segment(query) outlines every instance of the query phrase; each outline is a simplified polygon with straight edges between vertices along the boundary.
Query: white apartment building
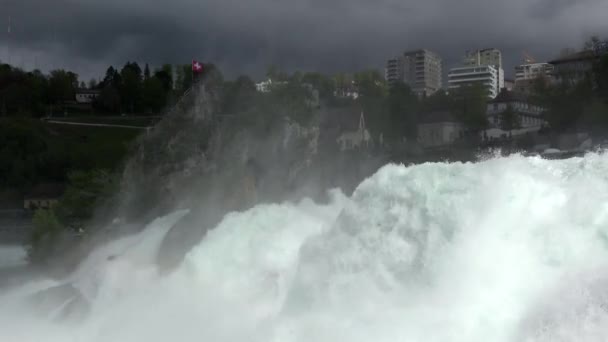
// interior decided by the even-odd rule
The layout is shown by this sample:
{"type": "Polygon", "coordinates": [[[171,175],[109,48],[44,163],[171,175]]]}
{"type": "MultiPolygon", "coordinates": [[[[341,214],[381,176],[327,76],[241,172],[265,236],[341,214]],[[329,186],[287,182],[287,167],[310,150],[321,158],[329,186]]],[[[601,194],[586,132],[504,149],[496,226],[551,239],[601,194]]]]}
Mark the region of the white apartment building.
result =
{"type": "Polygon", "coordinates": [[[496,93],[497,94],[505,87],[504,76],[504,72],[502,58],[502,54],[500,50],[495,48],[485,48],[487,49],[470,50],[465,53],[464,61],[463,65],[471,67],[476,66],[490,65],[495,67],[497,71],[497,75],[498,79],[496,93]]]}
{"type": "Polygon", "coordinates": [[[463,86],[467,86],[475,84],[481,84],[486,88],[489,99],[493,99],[499,94],[499,78],[500,76],[499,71],[495,66],[489,65],[480,65],[478,66],[469,66],[453,68],[450,71],[448,75],[448,89],[451,90],[457,89],[463,86]]]}

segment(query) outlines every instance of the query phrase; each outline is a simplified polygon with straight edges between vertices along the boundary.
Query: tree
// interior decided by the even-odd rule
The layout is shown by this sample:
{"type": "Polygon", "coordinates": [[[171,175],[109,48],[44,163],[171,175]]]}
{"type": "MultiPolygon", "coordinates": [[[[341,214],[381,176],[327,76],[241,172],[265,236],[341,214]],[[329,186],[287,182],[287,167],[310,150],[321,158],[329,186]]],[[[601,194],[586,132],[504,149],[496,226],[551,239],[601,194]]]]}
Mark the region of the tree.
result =
{"type": "Polygon", "coordinates": [[[386,107],[388,92],[388,88],[383,76],[376,70],[366,70],[354,74],[354,84],[359,91],[359,95],[357,102],[362,108],[366,116],[368,126],[370,130],[376,134],[384,133],[388,119],[389,121],[387,106],[386,107]]]}
{"type": "Polygon", "coordinates": [[[101,91],[100,95],[96,100],[95,105],[107,111],[114,113],[118,113],[120,110],[121,102],[121,98],[119,93],[117,89],[111,84],[107,84],[101,91]]]}
{"type": "Polygon", "coordinates": [[[454,107],[453,98],[449,96],[446,92],[441,89],[429,96],[424,98],[421,104],[422,111],[427,112],[443,110],[448,110],[454,107]]]}
{"type": "Polygon", "coordinates": [[[164,89],[162,81],[156,77],[152,77],[145,80],[143,84],[143,100],[145,109],[150,111],[156,113],[160,112],[166,104],[166,100],[167,94],[164,89]]]}
{"type": "Polygon", "coordinates": [[[117,70],[110,66],[107,70],[104,78],[101,85],[100,85],[102,88],[106,86],[111,85],[116,89],[120,89],[122,82],[120,75],[117,70]]]}
{"type": "Polygon", "coordinates": [[[585,80],[575,84],[567,82],[561,82],[551,86],[539,87],[535,100],[546,109],[544,116],[552,130],[559,132],[563,132],[577,125],[582,120],[585,105],[591,101],[593,96],[592,86],[590,80],[585,80]]]}
{"type": "Polygon", "coordinates": [[[161,69],[155,71],[154,73],[154,77],[158,78],[161,82],[166,93],[172,92],[174,88],[173,77],[173,66],[169,64],[164,64],[161,68],[161,69]]]}
{"type": "Polygon", "coordinates": [[[464,85],[451,92],[452,101],[454,106],[452,110],[455,115],[467,128],[470,132],[475,134],[486,128],[488,123],[486,113],[486,108],[488,97],[488,91],[482,83],[475,83],[468,85],[464,85]]]}
{"type": "Polygon", "coordinates": [[[336,88],[333,81],[328,77],[320,73],[316,72],[302,74],[302,82],[311,85],[319,91],[319,97],[324,100],[329,100],[333,99],[335,90],[336,88]]]}
{"type": "Polygon", "coordinates": [[[65,193],[58,204],[54,209],[56,216],[64,226],[78,229],[85,223],[92,218],[95,211],[98,205],[112,197],[118,191],[120,177],[106,170],[92,170],[88,171],[73,171],[68,176],[68,186],[65,193]]]}
{"type": "Polygon", "coordinates": [[[511,105],[508,105],[506,109],[500,115],[500,126],[502,130],[509,131],[509,134],[513,130],[521,127],[521,121],[520,117],[514,110],[511,105]]]}
{"type": "Polygon", "coordinates": [[[33,219],[33,226],[34,228],[29,238],[28,251],[28,258],[31,263],[43,263],[53,249],[56,242],[56,239],[65,229],[55,214],[53,210],[40,209],[35,212],[33,219]]]}
{"type": "Polygon", "coordinates": [[[92,78],[89,82],[88,84],[88,88],[91,89],[97,89],[98,85],[98,83],[96,79],[92,78]]]}
{"type": "Polygon", "coordinates": [[[596,87],[597,94],[604,102],[608,104],[608,53],[604,53],[595,64],[593,69],[594,83],[596,87]]]}
{"type": "Polygon", "coordinates": [[[49,81],[49,93],[50,99],[53,103],[60,104],[66,101],[72,101],[75,97],[75,90],[78,85],[78,76],[74,73],[63,70],[55,70],[51,71],[49,81]]]}
{"type": "Polygon", "coordinates": [[[284,82],[288,80],[289,79],[289,75],[280,69],[277,65],[274,64],[269,66],[266,75],[266,77],[274,82],[284,82]]]}
{"type": "Polygon", "coordinates": [[[151,76],[150,71],[149,65],[146,63],[144,71],[144,80],[148,80],[150,77],[151,76]]]}
{"type": "Polygon", "coordinates": [[[411,91],[410,87],[403,83],[397,83],[392,85],[389,91],[388,101],[389,119],[386,123],[385,130],[387,138],[394,141],[398,141],[405,137],[408,139],[415,139],[417,134],[417,123],[418,99],[416,95],[411,91]]]}
{"type": "Polygon", "coordinates": [[[252,106],[256,98],[257,92],[255,84],[248,76],[239,76],[234,82],[225,82],[221,105],[223,113],[241,113],[247,111],[248,108],[252,106]]]}
{"type": "Polygon", "coordinates": [[[141,109],[142,87],[142,72],[138,64],[128,62],[121,71],[122,86],[119,91],[123,107],[128,109],[132,114],[141,109]]]}

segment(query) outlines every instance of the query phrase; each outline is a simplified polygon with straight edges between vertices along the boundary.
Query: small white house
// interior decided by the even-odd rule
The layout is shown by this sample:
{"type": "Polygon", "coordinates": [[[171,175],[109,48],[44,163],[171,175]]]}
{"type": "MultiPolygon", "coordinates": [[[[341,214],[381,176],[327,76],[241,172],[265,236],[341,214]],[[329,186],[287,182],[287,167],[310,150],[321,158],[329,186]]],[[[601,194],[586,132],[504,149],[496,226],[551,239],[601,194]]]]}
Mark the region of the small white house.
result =
{"type": "Polygon", "coordinates": [[[93,102],[99,97],[100,93],[100,91],[96,90],[80,89],[76,91],[75,96],[76,102],[82,104],[89,104],[93,102]]]}
{"type": "Polygon", "coordinates": [[[463,136],[465,132],[465,127],[453,117],[449,111],[435,111],[423,115],[417,127],[418,133],[418,141],[422,147],[427,148],[446,146],[452,144],[463,136]]]}

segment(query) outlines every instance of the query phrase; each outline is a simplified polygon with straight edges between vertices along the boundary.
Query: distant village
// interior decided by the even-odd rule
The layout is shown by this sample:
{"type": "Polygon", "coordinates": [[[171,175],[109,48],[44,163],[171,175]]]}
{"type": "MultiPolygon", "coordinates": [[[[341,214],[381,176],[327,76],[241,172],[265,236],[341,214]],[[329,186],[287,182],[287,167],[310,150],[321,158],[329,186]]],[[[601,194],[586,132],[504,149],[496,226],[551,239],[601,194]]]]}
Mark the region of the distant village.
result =
{"type": "MultiPolygon", "coordinates": [[[[385,81],[389,87],[398,83],[405,83],[420,98],[426,98],[441,92],[448,94],[454,90],[475,84],[482,84],[487,94],[487,102],[486,111],[488,126],[479,133],[482,141],[488,143],[505,139],[514,140],[525,138],[530,139],[534,142],[533,151],[550,153],[560,149],[572,151],[577,150],[584,151],[592,146],[590,136],[587,132],[571,132],[561,135],[555,146],[538,134],[549,127],[544,115],[546,109],[533,100],[535,82],[542,81],[550,86],[565,81],[576,83],[586,79],[601,55],[605,54],[606,45],[602,43],[603,51],[588,50],[578,51],[567,49],[562,52],[560,57],[546,62],[539,62],[525,52],[522,64],[515,67],[513,80],[505,78],[502,52],[496,48],[488,48],[465,52],[461,65],[450,69],[447,74],[447,87],[444,88],[444,72],[440,55],[427,49],[408,51],[396,57],[387,60],[384,72],[385,81]],[[506,131],[501,124],[501,115],[508,109],[512,109],[516,117],[517,127],[506,131]]],[[[421,114],[417,127],[417,144],[426,149],[437,149],[448,148],[458,142],[466,133],[467,127],[446,108],[421,114]]],[[[353,131],[344,132],[338,139],[342,150],[354,149],[361,146],[381,142],[382,136],[374,138],[365,125],[365,112],[358,116],[351,116],[353,131]]],[[[349,86],[335,89],[334,96],[356,99],[360,96],[355,80],[349,86]]],[[[255,84],[258,92],[270,92],[275,87],[286,83],[269,79],[255,84]]],[[[313,93],[313,97],[318,100],[318,93],[313,93]]]]}
{"type": "MultiPolygon", "coordinates": [[[[344,155],[355,155],[351,163],[368,157],[391,161],[411,163],[441,160],[469,160],[481,151],[495,149],[561,158],[579,154],[604,144],[604,137],[592,133],[588,125],[578,126],[567,120],[558,131],[549,119],[551,101],[540,101],[537,93],[539,84],[549,88],[566,84],[571,88],[588,80],[600,61],[608,57],[608,43],[597,41],[593,47],[575,51],[565,51],[551,61],[538,61],[526,54],[514,71],[514,79],[505,78],[502,52],[495,48],[466,51],[460,64],[445,72],[440,54],[426,49],[408,51],[387,60],[383,73],[374,70],[328,76],[313,72],[288,74],[270,71],[265,80],[257,83],[245,75],[227,82],[213,65],[196,62],[175,67],[167,65],[153,71],[130,62],[120,70],[109,67],[103,80],[93,80],[87,85],[79,81],[77,75],[63,70],[54,71],[47,76],[38,71],[26,72],[4,64],[0,70],[8,81],[5,87],[0,83],[0,120],[18,119],[41,123],[47,137],[28,148],[16,146],[13,152],[29,164],[35,178],[15,181],[2,174],[0,179],[8,186],[0,191],[0,230],[10,226],[15,239],[21,239],[36,209],[52,209],[65,194],[69,181],[63,173],[79,168],[85,171],[99,169],[98,158],[88,158],[95,153],[57,154],[49,145],[68,146],[85,145],[97,149],[117,138],[115,129],[138,131],[124,136],[115,149],[104,157],[116,160],[109,165],[118,165],[127,150],[125,146],[140,133],[150,132],[158,121],[176,111],[191,110],[195,117],[209,115],[193,90],[197,86],[214,82],[221,94],[217,110],[211,118],[202,117],[213,125],[229,122],[277,120],[276,116],[264,117],[267,112],[278,111],[290,129],[314,147],[313,154],[321,150],[335,149],[344,155]],[[47,177],[44,158],[30,159],[30,148],[36,148],[56,162],[55,178],[47,177]],[[469,95],[457,95],[468,88],[481,89],[481,94],[470,103],[469,95]],[[32,101],[32,91],[43,94],[32,101]],[[473,113],[479,117],[462,117],[473,113]],[[66,159],[57,163],[56,156],[66,159]],[[71,129],[59,129],[69,125],[71,129]]],[[[592,92],[606,102],[605,84],[594,84],[592,92]]],[[[608,129],[608,107],[600,107],[600,120],[608,129]]],[[[10,167],[4,173],[20,176],[24,172],[10,167]]],[[[33,129],[20,126],[27,140],[33,129]]]]}

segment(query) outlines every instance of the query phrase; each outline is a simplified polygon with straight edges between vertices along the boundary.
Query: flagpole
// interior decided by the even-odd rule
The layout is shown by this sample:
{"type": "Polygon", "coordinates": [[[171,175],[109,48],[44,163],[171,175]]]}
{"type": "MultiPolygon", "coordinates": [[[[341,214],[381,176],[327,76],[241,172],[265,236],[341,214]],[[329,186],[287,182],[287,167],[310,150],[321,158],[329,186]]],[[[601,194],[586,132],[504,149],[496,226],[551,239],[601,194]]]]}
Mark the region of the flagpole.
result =
{"type": "Polygon", "coordinates": [[[7,62],[10,66],[11,62],[11,37],[12,29],[11,27],[12,19],[10,15],[8,18],[7,38],[7,62]]]}

